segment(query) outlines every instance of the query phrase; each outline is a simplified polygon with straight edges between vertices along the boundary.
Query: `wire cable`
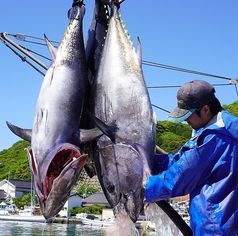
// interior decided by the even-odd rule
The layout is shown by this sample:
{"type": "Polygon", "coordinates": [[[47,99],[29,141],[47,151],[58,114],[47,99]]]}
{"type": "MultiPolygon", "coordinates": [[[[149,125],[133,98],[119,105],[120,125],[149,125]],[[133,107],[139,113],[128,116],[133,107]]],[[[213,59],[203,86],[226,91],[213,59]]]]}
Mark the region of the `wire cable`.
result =
{"type": "MultiPolygon", "coordinates": [[[[161,88],[159,89],[164,88],[179,88],[182,86],[180,85],[173,85],[169,86],[170,85],[166,86],[147,86],[148,89],[156,89],[161,88]]],[[[233,84],[212,84],[213,87],[220,86],[233,86],[233,84]]]]}
{"type": "Polygon", "coordinates": [[[26,57],[25,57],[20,54],[15,50],[7,43],[3,40],[1,40],[5,45],[7,47],[14,53],[16,54],[14,55],[17,55],[22,61],[27,63],[32,67],[38,72],[44,76],[45,74],[41,71],[39,69],[26,59],[26,57]]]}
{"type": "MultiPolygon", "coordinates": [[[[164,69],[177,71],[179,72],[190,73],[199,75],[204,76],[212,77],[220,79],[228,80],[231,82],[228,84],[213,84],[213,86],[226,86],[233,85],[235,86],[237,97],[238,95],[238,90],[236,84],[238,83],[238,79],[233,79],[228,77],[202,72],[197,71],[184,68],[177,67],[159,63],[149,61],[145,60],[142,60],[142,64],[146,66],[148,66],[160,68],[164,69]]],[[[6,34],[14,37],[19,40],[34,44],[46,46],[46,43],[41,43],[34,41],[26,40],[26,37],[42,41],[46,41],[44,40],[46,39],[33,36],[22,34],[16,34],[6,33],[6,34]]],[[[22,61],[26,62],[31,66],[37,71],[43,75],[45,74],[42,72],[31,63],[24,57],[18,53],[9,45],[1,38],[0,39],[2,41],[4,41],[4,44],[13,51],[16,55],[20,57],[22,61]]],[[[178,88],[182,86],[180,85],[169,85],[167,86],[150,86],[146,87],[149,89],[153,89],[174,88],[178,88]]],[[[25,47],[21,45],[18,45],[22,48],[38,56],[50,61],[51,59],[43,55],[25,47]]],[[[169,111],[153,104],[152,105],[152,106],[158,109],[166,112],[169,113],[169,111]]],[[[51,43],[59,44],[59,42],[50,40],[51,43]]]]}
{"type": "Polygon", "coordinates": [[[165,69],[174,70],[182,72],[196,74],[200,75],[205,76],[213,77],[227,80],[231,80],[231,78],[216,75],[202,72],[199,72],[194,70],[186,69],[178,67],[171,66],[163,64],[152,62],[144,60],[142,60],[142,64],[149,66],[157,67],[165,69]]]}

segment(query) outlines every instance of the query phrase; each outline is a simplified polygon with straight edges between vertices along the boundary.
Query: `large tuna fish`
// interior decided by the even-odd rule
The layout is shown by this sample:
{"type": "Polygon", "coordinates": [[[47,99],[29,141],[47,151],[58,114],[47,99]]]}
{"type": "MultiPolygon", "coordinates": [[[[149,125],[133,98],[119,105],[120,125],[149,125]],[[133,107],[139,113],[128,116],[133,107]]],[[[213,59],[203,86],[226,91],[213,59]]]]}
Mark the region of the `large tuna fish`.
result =
{"type": "Polygon", "coordinates": [[[80,152],[79,145],[95,137],[101,135],[101,131],[89,131],[89,136],[83,131],[78,131],[84,106],[85,94],[87,83],[87,70],[82,25],[85,9],[84,5],[79,0],[79,4],[74,4],[69,13],[69,23],[58,49],[54,48],[46,39],[52,58],[52,62],[44,78],[37,102],[34,121],[32,130],[21,129],[8,123],[9,128],[16,134],[26,140],[31,141],[31,146],[28,150],[28,156],[30,168],[34,179],[35,190],[38,197],[41,210],[45,218],[51,217],[57,214],[65,203],[72,188],[78,179],[81,170],[84,165],[87,155],[80,152]]]}
{"type": "MultiPolygon", "coordinates": [[[[107,4],[111,3],[111,13],[108,32],[102,55],[100,49],[101,44],[98,45],[94,59],[100,59],[99,69],[97,66],[99,61],[94,62],[94,66],[98,72],[94,82],[91,98],[92,111],[96,117],[105,122],[111,122],[115,121],[119,129],[114,137],[109,138],[103,134],[97,141],[94,151],[94,161],[100,183],[107,198],[110,204],[113,208],[116,216],[122,212],[126,211],[131,220],[135,222],[144,206],[143,200],[144,196],[143,182],[153,169],[155,144],[156,121],[153,113],[147,88],[144,79],[141,64],[142,59],[140,42],[138,39],[138,52],[137,54],[122,26],[118,13],[119,5],[122,1],[115,1],[103,0],[107,4]]],[[[191,235],[191,231],[189,227],[172,207],[165,201],[158,201],[158,206],[169,216],[170,220],[161,214],[161,217],[168,220],[167,224],[172,226],[171,219],[184,235],[191,235]]],[[[96,42],[102,42],[102,33],[97,35],[96,42]]],[[[102,125],[93,118],[98,128],[102,125]]],[[[107,26],[99,25],[102,30],[107,26]]]]}
{"type": "Polygon", "coordinates": [[[119,129],[115,136],[115,141],[113,142],[105,135],[101,136],[97,141],[94,154],[94,159],[99,181],[110,204],[114,209],[117,215],[123,207],[135,223],[143,207],[144,192],[142,187],[144,174],[144,163],[146,162],[150,166],[152,165],[155,146],[155,122],[149,96],[143,75],[141,64],[142,59],[140,42],[138,39],[138,52],[136,53],[122,26],[118,13],[119,4],[111,3],[111,13],[108,31],[92,93],[92,113],[102,121],[106,123],[115,121],[119,129]]]}

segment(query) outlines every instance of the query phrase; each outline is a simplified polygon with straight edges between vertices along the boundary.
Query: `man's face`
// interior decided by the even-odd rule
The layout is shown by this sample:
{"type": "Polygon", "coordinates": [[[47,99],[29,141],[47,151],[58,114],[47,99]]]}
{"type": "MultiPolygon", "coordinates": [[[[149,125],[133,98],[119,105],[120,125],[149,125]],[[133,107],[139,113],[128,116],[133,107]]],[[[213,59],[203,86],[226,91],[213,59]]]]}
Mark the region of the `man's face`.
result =
{"type": "Polygon", "coordinates": [[[205,127],[208,122],[209,122],[212,117],[209,106],[206,105],[202,107],[199,112],[200,113],[199,115],[195,112],[190,116],[186,119],[186,121],[193,129],[197,130],[202,127],[205,127]]]}

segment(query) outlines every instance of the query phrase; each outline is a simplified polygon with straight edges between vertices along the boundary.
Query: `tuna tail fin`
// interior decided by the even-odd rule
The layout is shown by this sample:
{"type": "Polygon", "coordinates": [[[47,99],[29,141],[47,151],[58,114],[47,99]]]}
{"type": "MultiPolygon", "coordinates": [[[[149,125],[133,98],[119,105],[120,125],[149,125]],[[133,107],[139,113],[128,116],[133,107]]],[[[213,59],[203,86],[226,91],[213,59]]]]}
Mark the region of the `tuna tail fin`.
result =
{"type": "Polygon", "coordinates": [[[89,28],[87,37],[85,41],[85,45],[86,55],[89,72],[89,81],[92,85],[93,83],[96,72],[98,69],[100,63],[100,59],[103,49],[103,47],[105,43],[105,38],[106,36],[109,23],[109,12],[108,7],[107,5],[111,2],[108,0],[95,0],[94,10],[89,28]]]}
{"type": "Polygon", "coordinates": [[[115,121],[108,125],[106,124],[95,116],[88,110],[87,111],[87,112],[91,120],[93,120],[94,124],[107,136],[110,138],[113,143],[115,143],[115,134],[118,130],[118,128],[115,124],[115,121]]]}
{"type": "Polygon", "coordinates": [[[72,7],[77,6],[79,5],[80,7],[83,3],[83,0],[74,0],[72,6],[72,7]]]}
{"type": "Polygon", "coordinates": [[[14,134],[18,136],[24,140],[29,141],[27,142],[31,142],[32,130],[30,129],[24,129],[16,126],[7,121],[6,122],[6,123],[8,127],[14,134]]]}

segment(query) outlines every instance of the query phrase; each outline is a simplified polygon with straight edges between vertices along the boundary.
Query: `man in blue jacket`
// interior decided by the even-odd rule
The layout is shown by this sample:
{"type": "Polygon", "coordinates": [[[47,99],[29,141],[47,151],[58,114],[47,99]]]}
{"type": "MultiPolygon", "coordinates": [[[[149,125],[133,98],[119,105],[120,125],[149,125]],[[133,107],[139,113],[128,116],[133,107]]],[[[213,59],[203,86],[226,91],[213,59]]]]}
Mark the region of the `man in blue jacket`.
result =
{"type": "Polygon", "coordinates": [[[178,196],[190,194],[190,226],[194,235],[225,235],[229,236],[238,235],[238,118],[232,115],[221,107],[219,100],[215,96],[215,90],[212,85],[205,81],[201,80],[195,80],[184,84],[178,91],[177,96],[177,106],[173,112],[169,114],[168,120],[179,123],[185,121],[193,128],[193,134],[191,139],[175,154],[157,155],[154,175],[148,177],[146,184],[145,202],[153,202],[178,196]]]}

